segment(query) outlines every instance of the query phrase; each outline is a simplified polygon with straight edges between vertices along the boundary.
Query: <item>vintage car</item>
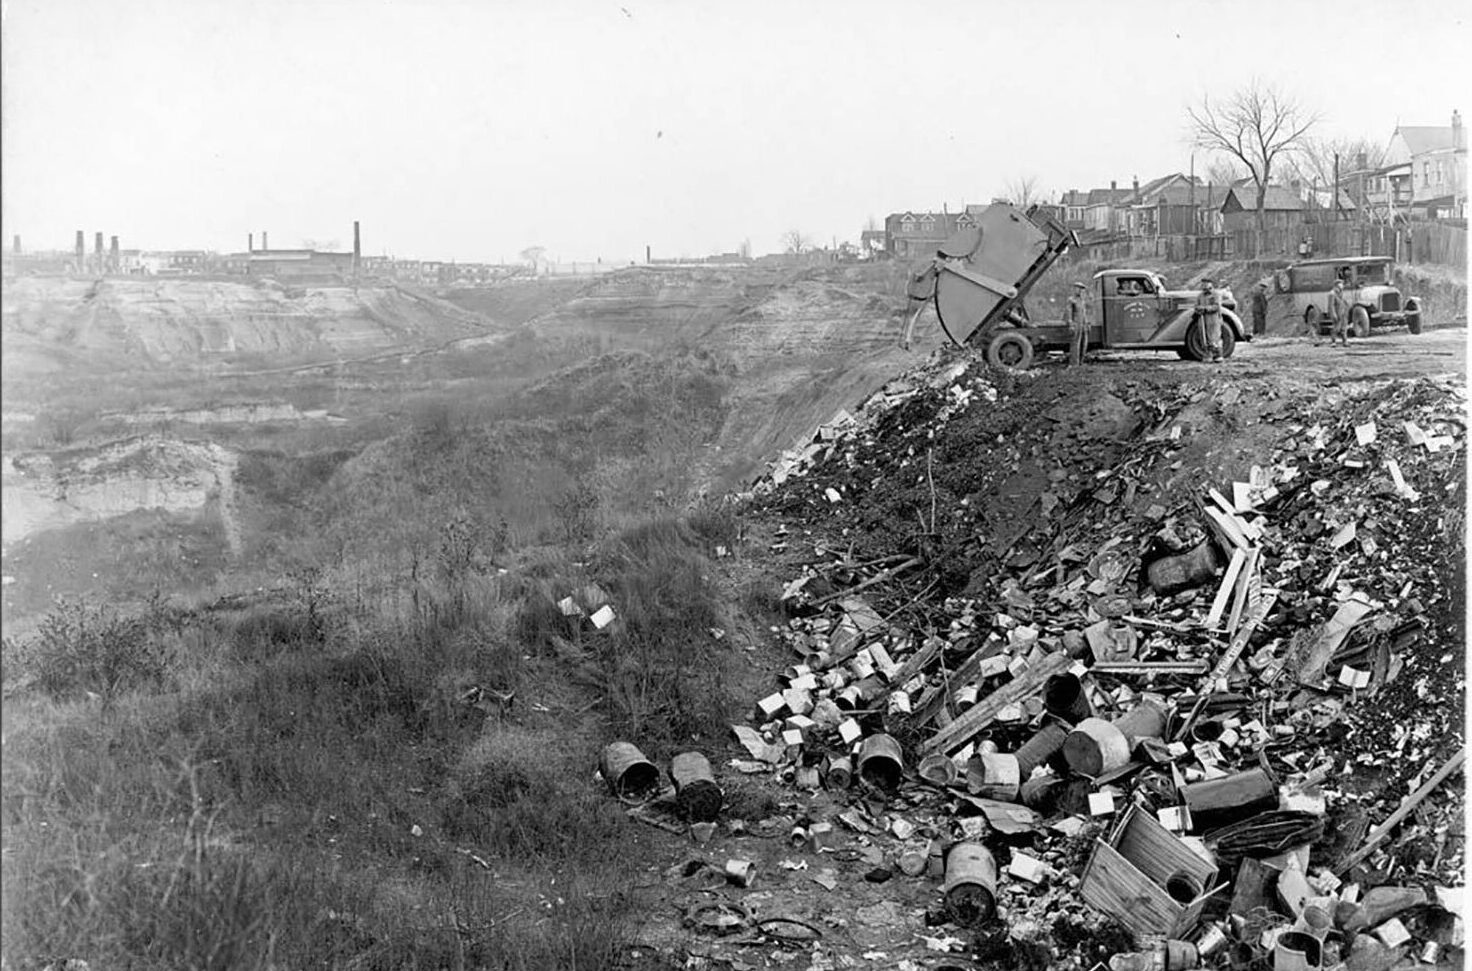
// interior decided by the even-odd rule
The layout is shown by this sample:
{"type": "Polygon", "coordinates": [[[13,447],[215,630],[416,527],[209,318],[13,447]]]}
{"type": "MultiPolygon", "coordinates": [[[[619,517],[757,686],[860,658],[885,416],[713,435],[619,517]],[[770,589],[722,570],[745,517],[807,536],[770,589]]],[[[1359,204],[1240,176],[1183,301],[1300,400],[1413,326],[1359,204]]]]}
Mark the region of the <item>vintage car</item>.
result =
{"type": "Polygon", "coordinates": [[[1328,298],[1336,280],[1343,280],[1345,295],[1350,305],[1349,330],[1355,337],[1369,337],[1372,329],[1404,325],[1412,335],[1422,332],[1422,306],[1418,296],[1405,297],[1393,282],[1393,260],[1388,257],[1349,257],[1345,258],[1308,260],[1295,263],[1277,273],[1275,278],[1278,291],[1292,296],[1295,316],[1301,316],[1307,330],[1319,333],[1327,332],[1332,324],[1328,311],[1328,298]]]}

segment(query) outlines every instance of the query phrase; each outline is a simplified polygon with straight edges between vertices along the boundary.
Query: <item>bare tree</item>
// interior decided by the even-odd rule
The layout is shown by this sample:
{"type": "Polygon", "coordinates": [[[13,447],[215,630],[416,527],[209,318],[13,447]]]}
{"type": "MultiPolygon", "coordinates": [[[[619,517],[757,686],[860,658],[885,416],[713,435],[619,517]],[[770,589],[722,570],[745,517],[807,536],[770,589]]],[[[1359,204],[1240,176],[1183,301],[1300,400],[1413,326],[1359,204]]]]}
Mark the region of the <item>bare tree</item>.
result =
{"type": "Polygon", "coordinates": [[[1385,164],[1389,145],[1360,138],[1306,138],[1292,163],[1300,178],[1314,186],[1325,187],[1333,185],[1337,177],[1362,168],[1377,169],[1385,164]],[[1362,166],[1359,160],[1362,154],[1365,158],[1362,166]]]}
{"type": "Polygon", "coordinates": [[[1025,209],[1034,203],[1042,201],[1042,195],[1038,189],[1038,180],[1036,176],[1030,175],[1022,175],[1008,180],[1004,187],[1003,196],[1019,208],[1025,209]]]}
{"type": "Polygon", "coordinates": [[[812,248],[814,244],[810,236],[797,229],[790,229],[782,234],[780,239],[785,251],[790,254],[800,254],[812,248]]]}
{"type": "Polygon", "coordinates": [[[1217,155],[1208,163],[1206,171],[1208,183],[1212,185],[1219,185],[1228,187],[1246,175],[1246,171],[1235,159],[1228,156],[1217,155]]]}
{"type": "Polygon", "coordinates": [[[545,256],[546,250],[544,246],[534,245],[521,250],[519,254],[520,259],[535,269],[545,256]]]}
{"type": "Polygon", "coordinates": [[[866,219],[863,229],[867,232],[877,232],[882,228],[876,217],[871,214],[866,219]]]}
{"type": "Polygon", "coordinates": [[[1203,97],[1199,106],[1188,109],[1192,142],[1199,147],[1222,153],[1237,160],[1245,167],[1256,188],[1256,253],[1261,253],[1265,232],[1265,211],[1266,193],[1275,163],[1299,150],[1309,132],[1319,119],[1318,113],[1307,110],[1296,100],[1273,85],[1264,85],[1255,80],[1225,99],[1213,100],[1209,95],[1203,97]]]}

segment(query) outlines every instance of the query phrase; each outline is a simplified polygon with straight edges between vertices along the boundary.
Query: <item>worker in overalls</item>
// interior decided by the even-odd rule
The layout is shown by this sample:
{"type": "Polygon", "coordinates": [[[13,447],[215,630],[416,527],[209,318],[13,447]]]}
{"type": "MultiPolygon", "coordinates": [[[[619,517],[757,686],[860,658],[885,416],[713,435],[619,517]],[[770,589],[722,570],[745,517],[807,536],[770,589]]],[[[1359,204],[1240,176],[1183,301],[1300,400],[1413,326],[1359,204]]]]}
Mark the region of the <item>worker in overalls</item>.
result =
{"type": "Polygon", "coordinates": [[[1220,362],[1223,358],[1221,333],[1222,323],[1220,295],[1215,291],[1213,280],[1207,279],[1202,282],[1203,288],[1196,301],[1196,310],[1202,325],[1207,346],[1209,361],[1220,362]]]}
{"type": "Polygon", "coordinates": [[[1336,279],[1328,298],[1328,308],[1332,321],[1331,344],[1336,342],[1347,346],[1348,322],[1350,310],[1349,302],[1344,293],[1344,279],[1341,277],[1336,279]]]}
{"type": "Polygon", "coordinates": [[[1077,365],[1082,363],[1086,353],[1088,341],[1090,309],[1087,284],[1075,281],[1073,294],[1068,300],[1066,308],[1066,319],[1069,329],[1069,365],[1077,365]]]}

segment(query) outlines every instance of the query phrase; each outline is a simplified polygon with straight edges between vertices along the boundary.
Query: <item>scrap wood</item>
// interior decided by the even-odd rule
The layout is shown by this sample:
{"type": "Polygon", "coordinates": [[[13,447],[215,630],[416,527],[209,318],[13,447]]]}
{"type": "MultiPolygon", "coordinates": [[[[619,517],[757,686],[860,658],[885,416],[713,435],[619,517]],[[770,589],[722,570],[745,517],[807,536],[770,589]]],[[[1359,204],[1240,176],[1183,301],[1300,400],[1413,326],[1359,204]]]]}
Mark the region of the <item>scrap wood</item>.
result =
{"type": "Polygon", "coordinates": [[[1395,812],[1372,832],[1361,847],[1347,857],[1333,872],[1341,877],[1350,869],[1364,860],[1379,846],[1400,823],[1416,809],[1425,798],[1464,765],[1466,750],[1465,745],[1448,759],[1436,773],[1416,790],[1405,798],[1395,812]]]}
{"type": "MultiPolygon", "coordinates": [[[[1230,633],[1235,631],[1238,625],[1249,600],[1249,593],[1257,576],[1258,563],[1260,558],[1260,548],[1254,547],[1247,552],[1247,558],[1238,581],[1226,629],[1230,633]]],[[[1258,585],[1260,589],[1260,579],[1258,585]]]]}
{"type": "Polygon", "coordinates": [[[893,567],[888,567],[866,580],[853,587],[831,593],[817,599],[812,602],[814,606],[820,606],[834,600],[853,594],[882,582],[898,574],[921,564],[922,560],[916,556],[911,558],[893,567]]]}
{"type": "Polygon", "coordinates": [[[1042,689],[1048,678],[1068,668],[1073,661],[1064,651],[1047,655],[1020,676],[1012,680],[963,713],[920,747],[921,756],[939,751],[948,752],[963,744],[979,731],[994,721],[1001,710],[1008,705],[1018,703],[1042,689]]]}
{"type": "MultiPolygon", "coordinates": [[[[1317,630],[1296,645],[1297,675],[1299,682],[1306,685],[1314,685],[1322,681],[1329,660],[1353,630],[1372,609],[1368,603],[1356,596],[1340,605],[1333,616],[1317,630]]],[[[1296,658],[1285,658],[1285,664],[1292,662],[1296,658]]]]}
{"type": "Polygon", "coordinates": [[[1233,549],[1232,556],[1210,610],[1203,622],[1203,626],[1210,628],[1218,628],[1239,576],[1247,561],[1248,555],[1245,547],[1233,549]]]}
{"type": "Polygon", "coordinates": [[[1090,669],[1091,673],[1116,675],[1135,674],[1205,674],[1207,669],[1206,659],[1198,659],[1189,661],[1165,661],[1149,662],[1127,661],[1110,661],[1096,662],[1090,669]]]}
{"type": "Polygon", "coordinates": [[[1179,741],[1185,738],[1217,686],[1222,681],[1241,655],[1252,635],[1271,611],[1279,595],[1276,589],[1264,588],[1261,600],[1257,608],[1244,620],[1242,625],[1233,636],[1228,648],[1215,667],[1204,679],[1199,691],[1200,696],[1174,736],[1174,740],[1179,741]]]}
{"type": "Polygon", "coordinates": [[[1227,514],[1209,505],[1203,504],[1202,508],[1208,517],[1222,546],[1231,549],[1246,549],[1250,544],[1247,538],[1240,528],[1227,514]]]}
{"type": "Polygon", "coordinates": [[[953,672],[948,675],[942,670],[942,683],[928,688],[916,706],[913,722],[916,726],[923,726],[932,720],[943,706],[943,702],[953,696],[955,691],[971,682],[980,671],[982,663],[1003,651],[1005,645],[1000,642],[993,642],[984,645],[973,653],[953,672]]]}

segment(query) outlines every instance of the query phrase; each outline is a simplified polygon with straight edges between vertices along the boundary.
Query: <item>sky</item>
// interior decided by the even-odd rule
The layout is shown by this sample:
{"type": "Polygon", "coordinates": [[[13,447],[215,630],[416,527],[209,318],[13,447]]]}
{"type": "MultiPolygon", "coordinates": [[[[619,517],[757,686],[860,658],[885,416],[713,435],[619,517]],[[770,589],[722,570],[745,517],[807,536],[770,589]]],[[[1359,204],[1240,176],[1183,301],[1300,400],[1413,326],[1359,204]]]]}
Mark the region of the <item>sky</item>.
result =
{"type": "Polygon", "coordinates": [[[1322,115],[1318,134],[1387,140],[1396,124],[1448,124],[1452,110],[1472,108],[1468,10],[1465,0],[1237,0],[1227,3],[1161,0],[982,2],[720,2],[452,0],[12,0],[1,2],[0,223],[28,249],[70,249],[75,229],[119,236],[122,248],[245,249],[248,233],[269,232],[270,246],[351,245],[353,219],[361,221],[365,254],[500,263],[535,245],[562,262],[704,255],[749,245],[754,253],[775,252],[790,229],[821,243],[856,239],[869,217],[988,201],[1018,177],[1032,177],[1046,194],[1190,170],[1186,107],[1255,81],[1275,85],[1322,115]]]}

